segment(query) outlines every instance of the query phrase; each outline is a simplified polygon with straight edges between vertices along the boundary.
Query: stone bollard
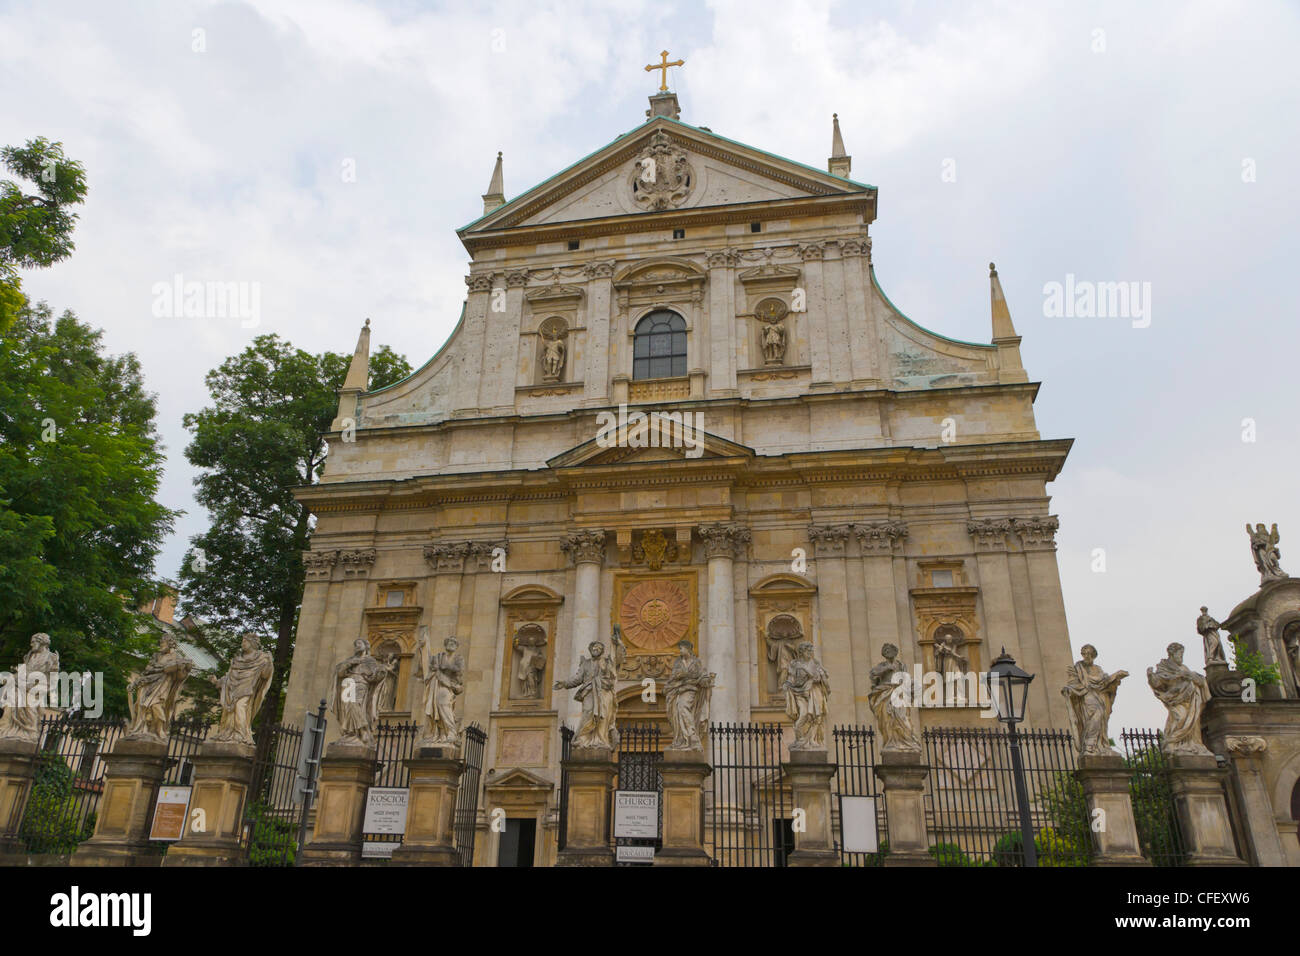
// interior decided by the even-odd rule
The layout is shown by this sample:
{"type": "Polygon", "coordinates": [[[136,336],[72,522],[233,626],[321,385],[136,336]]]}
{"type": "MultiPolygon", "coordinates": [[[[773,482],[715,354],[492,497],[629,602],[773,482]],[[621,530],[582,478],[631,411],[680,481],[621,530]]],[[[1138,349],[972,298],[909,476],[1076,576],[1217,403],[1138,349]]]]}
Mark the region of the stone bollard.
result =
{"type": "Polygon", "coordinates": [[[127,737],[119,740],[111,752],[101,756],[105,763],[104,791],[100,799],[94,835],[74,852],[69,863],[74,866],[111,866],[158,865],[162,858],[148,840],[157,795],[165,775],[168,763],[166,740],[127,737]]]}
{"type": "Polygon", "coordinates": [[[376,749],[358,744],[335,741],[327,749],[321,761],[315,808],[316,814],[314,831],[310,842],[302,851],[302,866],[354,866],[360,864],[362,848],[362,831],[368,790],[374,779],[376,763],[376,749]]]}
{"type": "Polygon", "coordinates": [[[1172,754],[1169,758],[1171,787],[1181,828],[1188,866],[1245,866],[1245,861],[1238,857],[1222,782],[1226,772],[1218,767],[1216,758],[1212,755],[1172,754]]]}
{"type": "Polygon", "coordinates": [[[456,757],[456,747],[421,747],[416,756],[403,761],[410,772],[408,810],[405,833],[402,844],[393,851],[391,865],[408,866],[460,866],[460,859],[454,844],[455,811],[460,779],[465,763],[456,757]]]}
{"type": "Polygon", "coordinates": [[[704,847],[704,781],[713,772],[702,751],[666,749],[659,769],[663,779],[663,823],[662,846],[655,856],[654,866],[709,866],[710,859],[704,847]]]}
{"type": "Polygon", "coordinates": [[[1083,790],[1093,842],[1092,864],[1099,866],[1146,866],[1151,864],[1142,856],[1130,790],[1131,771],[1125,767],[1123,758],[1116,754],[1086,754],[1080,756],[1075,774],[1083,790]],[[1100,820],[1100,829],[1091,824],[1100,820]]]}
{"type": "Polygon", "coordinates": [[[839,866],[840,859],[834,845],[832,825],[831,781],[836,771],[836,765],[829,762],[826,750],[790,750],[790,761],[783,765],[784,774],[790,782],[794,810],[804,810],[804,830],[794,832],[795,849],[790,855],[787,865],[792,867],[839,866]]]}
{"type": "Polygon", "coordinates": [[[162,866],[247,866],[247,853],[240,844],[246,804],[253,773],[254,747],[232,741],[206,741],[194,759],[193,788],[185,831],[181,839],[169,848],[162,866]],[[191,829],[197,819],[202,821],[202,831],[191,829]]]}
{"type": "Polygon", "coordinates": [[[875,768],[877,779],[881,782],[885,804],[887,821],[888,854],[883,859],[884,866],[937,866],[937,861],[929,852],[929,842],[925,819],[923,793],[929,767],[923,763],[919,752],[883,752],[881,761],[875,768]]]}
{"type": "Polygon", "coordinates": [[[19,833],[33,778],[38,747],[37,741],[14,738],[0,739],[0,855],[25,852],[19,833]]]}
{"type": "Polygon", "coordinates": [[[610,846],[610,814],[613,784],[618,769],[608,748],[574,748],[564,765],[569,783],[566,844],[557,857],[556,866],[613,866],[615,855],[610,846]]]}

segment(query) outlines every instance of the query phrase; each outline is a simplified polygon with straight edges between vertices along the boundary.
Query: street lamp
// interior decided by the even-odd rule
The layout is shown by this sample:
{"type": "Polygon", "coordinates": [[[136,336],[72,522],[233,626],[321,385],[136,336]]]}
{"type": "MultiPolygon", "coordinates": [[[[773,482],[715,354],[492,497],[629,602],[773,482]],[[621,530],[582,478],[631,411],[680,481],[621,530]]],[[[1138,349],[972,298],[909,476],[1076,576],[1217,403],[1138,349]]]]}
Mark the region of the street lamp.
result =
{"type": "Polygon", "coordinates": [[[1016,725],[1024,719],[1027,701],[1028,686],[1035,677],[1021,669],[1003,647],[1000,654],[990,666],[989,675],[990,692],[1000,721],[1007,725],[1021,829],[1025,866],[1037,867],[1037,856],[1031,820],[1026,780],[1016,725]]]}

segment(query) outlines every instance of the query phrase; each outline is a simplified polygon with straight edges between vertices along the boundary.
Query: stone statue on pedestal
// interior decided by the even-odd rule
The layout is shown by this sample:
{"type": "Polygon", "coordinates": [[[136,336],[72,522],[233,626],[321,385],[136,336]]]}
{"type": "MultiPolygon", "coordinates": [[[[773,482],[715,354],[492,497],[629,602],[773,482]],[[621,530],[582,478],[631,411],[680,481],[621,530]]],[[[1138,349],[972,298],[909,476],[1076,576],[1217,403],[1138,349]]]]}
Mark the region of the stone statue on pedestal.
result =
{"type": "Polygon", "coordinates": [[[159,648],[140,675],[131,680],[126,688],[130,718],[126,738],[166,741],[175,713],[181,687],[193,669],[193,662],[179,650],[176,639],[169,634],[160,637],[159,648]]]}
{"type": "Polygon", "coordinates": [[[1162,748],[1166,754],[1205,756],[1211,753],[1204,745],[1200,727],[1201,714],[1210,697],[1210,691],[1205,677],[1183,665],[1184,646],[1176,642],[1168,645],[1166,658],[1161,660],[1155,668],[1147,670],[1148,681],[1155,694],[1168,711],[1168,716],[1162,748]]]}
{"type": "Polygon", "coordinates": [[[49,706],[51,688],[55,686],[60,668],[59,655],[50,649],[50,636],[44,633],[36,633],[31,638],[29,651],[13,679],[4,685],[5,692],[0,698],[4,711],[0,718],[0,738],[6,738],[36,741],[40,735],[41,707],[49,706]]]}
{"type": "Polygon", "coordinates": [[[621,630],[616,626],[612,631],[613,661],[605,653],[605,646],[598,641],[591,642],[588,648],[590,657],[580,657],[578,669],[572,679],[555,681],[555,689],[576,689],[574,696],[582,705],[582,716],[572,745],[577,748],[615,750],[617,745],[615,682],[626,652],[621,640],[621,630]]]}
{"type": "Polygon", "coordinates": [[[794,740],[790,745],[790,750],[825,750],[825,721],[830,690],[828,672],[814,656],[814,645],[807,640],[798,645],[797,655],[790,663],[786,679],[781,688],[785,692],[786,713],[794,722],[794,740]]]}
{"type": "Polygon", "coordinates": [[[1207,665],[1213,662],[1220,662],[1227,663],[1218,631],[1222,628],[1221,624],[1208,614],[1207,606],[1202,606],[1200,615],[1197,620],[1197,631],[1202,635],[1205,661],[1207,665]]]}
{"type": "Polygon", "coordinates": [[[369,748],[375,746],[375,728],[377,723],[383,685],[395,665],[382,663],[370,654],[368,641],[358,638],[353,645],[353,654],[336,665],[333,674],[333,697],[331,708],[338,720],[341,736],[337,743],[345,745],[359,745],[369,748]]]}
{"type": "Polygon", "coordinates": [[[221,711],[219,725],[213,737],[216,741],[234,742],[251,746],[254,742],[251,725],[270,687],[274,671],[273,656],[262,647],[254,634],[248,633],[243,636],[240,653],[233,658],[225,675],[217,681],[221,711]]]}
{"type": "Polygon", "coordinates": [[[921,744],[912,727],[908,715],[909,705],[907,699],[908,689],[905,685],[908,679],[906,668],[897,661],[898,649],[893,643],[886,643],[882,648],[883,661],[870,670],[871,687],[869,702],[883,741],[882,753],[899,752],[920,753],[921,744]]]}
{"type": "Polygon", "coordinates": [[[1093,645],[1087,644],[1081,648],[1081,659],[1068,669],[1067,680],[1062,692],[1070,706],[1070,717],[1080,755],[1116,755],[1117,751],[1109,744],[1108,725],[1119,684],[1129,673],[1121,670],[1109,675],[1095,663],[1097,652],[1093,645]]]}
{"type": "Polygon", "coordinates": [[[700,658],[694,654],[691,641],[683,640],[678,643],[679,655],[675,661],[665,689],[667,718],[673,735],[669,748],[675,750],[703,750],[703,741],[707,734],[712,689],[717,675],[706,671],[700,658]]]}
{"type": "Polygon", "coordinates": [[[1261,585],[1273,580],[1283,579],[1289,576],[1280,568],[1280,552],[1277,546],[1280,541],[1280,536],[1275,522],[1270,530],[1262,523],[1256,524],[1253,530],[1248,522],[1245,527],[1250,538],[1253,559],[1261,576],[1261,585]]]}
{"type": "Polygon", "coordinates": [[[427,654],[425,637],[422,633],[416,649],[417,661],[415,675],[424,685],[422,709],[424,732],[418,746],[454,746],[458,742],[460,730],[455,711],[456,699],[464,692],[464,658],[457,653],[458,641],[453,635],[444,639],[444,650],[433,654],[427,654]]]}

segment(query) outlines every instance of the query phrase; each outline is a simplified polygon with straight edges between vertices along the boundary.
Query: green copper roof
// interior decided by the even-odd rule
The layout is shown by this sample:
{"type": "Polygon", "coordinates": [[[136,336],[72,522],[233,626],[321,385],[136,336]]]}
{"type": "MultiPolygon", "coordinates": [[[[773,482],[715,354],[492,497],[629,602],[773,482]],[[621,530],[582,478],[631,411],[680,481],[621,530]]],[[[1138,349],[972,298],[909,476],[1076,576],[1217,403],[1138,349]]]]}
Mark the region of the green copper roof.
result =
{"type": "Polygon", "coordinates": [[[874,266],[870,266],[869,270],[873,286],[885,301],[898,316],[911,325],[936,338],[959,345],[991,349],[996,347],[988,343],[976,343],[957,339],[937,333],[914,321],[898,308],[881,288],[875,273],[874,266]]]}

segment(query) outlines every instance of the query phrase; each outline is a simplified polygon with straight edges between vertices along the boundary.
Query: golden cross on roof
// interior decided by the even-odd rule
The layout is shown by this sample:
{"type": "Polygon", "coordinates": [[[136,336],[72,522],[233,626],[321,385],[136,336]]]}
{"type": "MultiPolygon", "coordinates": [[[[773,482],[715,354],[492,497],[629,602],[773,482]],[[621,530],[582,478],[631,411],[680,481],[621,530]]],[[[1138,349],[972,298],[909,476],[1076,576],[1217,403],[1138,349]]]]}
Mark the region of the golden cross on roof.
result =
{"type": "Polygon", "coordinates": [[[645,69],[648,73],[657,70],[661,70],[661,85],[659,90],[661,93],[668,92],[668,88],[666,80],[667,69],[671,67],[684,65],[684,60],[680,59],[670,62],[668,60],[668,51],[661,51],[661,63],[646,65],[645,69]]]}

